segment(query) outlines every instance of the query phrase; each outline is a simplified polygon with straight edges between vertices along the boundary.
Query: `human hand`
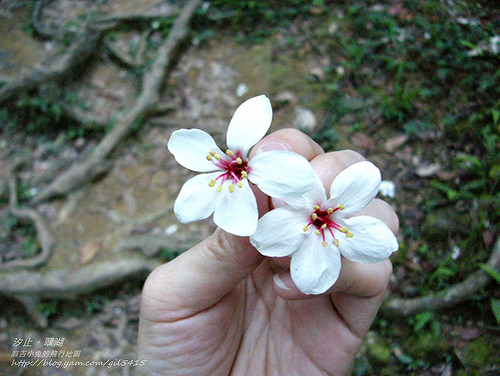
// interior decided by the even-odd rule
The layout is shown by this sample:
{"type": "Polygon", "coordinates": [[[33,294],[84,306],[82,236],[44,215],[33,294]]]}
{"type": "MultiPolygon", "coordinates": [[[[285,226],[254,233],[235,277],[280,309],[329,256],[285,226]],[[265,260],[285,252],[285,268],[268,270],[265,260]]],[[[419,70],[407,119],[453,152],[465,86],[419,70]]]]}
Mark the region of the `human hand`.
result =
{"type": "MultiPolygon", "coordinates": [[[[138,341],[138,357],[148,362],[137,370],[144,375],[312,375],[345,375],[350,372],[354,359],[384,297],[392,268],[389,260],[373,264],[362,264],[351,262],[343,258],[340,276],[332,288],[322,295],[304,295],[295,287],[288,271],[289,258],[264,258],[250,243],[248,238],[235,236],[218,229],[214,234],[170,262],[155,269],[148,278],[143,289],[138,341]]],[[[299,131],[288,129],[273,133],[258,143],[253,150],[285,149],[299,153],[309,161],[327,189],[338,173],[352,164],[364,160],[359,154],[352,151],[324,153],[316,143],[299,131]]],[[[375,199],[360,214],[373,216],[385,222],[395,234],[398,229],[398,220],[393,210],[383,201],[375,199]]],[[[257,192],[260,215],[270,210],[267,196],[257,192]]]]}

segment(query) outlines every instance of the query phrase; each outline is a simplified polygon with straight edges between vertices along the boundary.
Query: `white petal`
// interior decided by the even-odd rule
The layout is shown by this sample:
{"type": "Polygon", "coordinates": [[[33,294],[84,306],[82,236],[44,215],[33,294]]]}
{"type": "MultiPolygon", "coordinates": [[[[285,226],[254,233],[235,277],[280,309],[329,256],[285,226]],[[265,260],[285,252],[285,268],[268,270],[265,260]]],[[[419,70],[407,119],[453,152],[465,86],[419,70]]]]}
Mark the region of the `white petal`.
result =
{"type": "Polygon", "coordinates": [[[297,287],[305,294],[320,294],[328,290],[337,281],[341,267],[341,259],[338,250],[332,244],[328,244],[325,248],[321,243],[321,237],[311,233],[298,251],[293,254],[290,267],[292,279],[297,287]]]}
{"type": "Polygon", "coordinates": [[[246,179],[244,179],[242,189],[236,186],[233,193],[229,192],[229,182],[223,185],[223,190],[219,193],[220,197],[218,199],[214,214],[214,222],[222,229],[232,234],[240,236],[251,236],[255,231],[257,226],[258,216],[258,211],[255,197],[246,179]]]}
{"type": "Polygon", "coordinates": [[[344,217],[360,211],[377,195],[381,179],[380,172],[378,168],[370,162],[365,161],[354,164],[342,171],[333,181],[330,190],[330,199],[337,204],[341,204],[346,208],[338,214],[344,217]]]}
{"type": "Polygon", "coordinates": [[[368,216],[357,216],[343,220],[346,226],[353,234],[353,238],[348,238],[343,234],[337,237],[339,241],[339,248],[342,255],[348,259],[355,262],[366,263],[380,262],[388,258],[394,252],[398,250],[398,243],[396,237],[384,222],[376,218],[368,216]]]}
{"type": "Polygon", "coordinates": [[[300,155],[289,151],[278,150],[259,153],[248,162],[249,172],[248,177],[250,181],[258,186],[261,191],[272,197],[297,197],[307,192],[313,186],[314,180],[314,172],[308,161],[300,155]]]}
{"type": "Polygon", "coordinates": [[[314,174],[313,183],[312,187],[308,191],[302,195],[298,197],[288,197],[284,199],[287,204],[294,208],[301,209],[306,209],[309,211],[309,215],[313,213],[313,207],[316,205],[323,207],[323,203],[327,201],[326,193],[322,182],[316,174],[314,174]]]}
{"type": "Polygon", "coordinates": [[[207,133],[199,129],[181,129],[173,132],[167,145],[169,150],[174,156],[177,162],[184,167],[197,172],[206,172],[218,170],[214,163],[210,161],[206,158],[210,151],[214,151],[223,157],[225,154],[220,150],[211,136],[207,133]]]}
{"type": "Polygon", "coordinates": [[[249,99],[242,103],[236,110],[229,124],[226,137],[226,142],[229,148],[233,151],[241,151],[242,155],[246,156],[250,148],[258,142],[267,132],[272,122],[272,108],[269,100],[265,95],[261,95],[249,99]]]}
{"type": "Polygon", "coordinates": [[[210,187],[208,184],[211,179],[214,179],[220,174],[216,172],[217,173],[201,174],[195,176],[184,183],[174,205],[174,213],[181,222],[187,223],[207,218],[213,213],[216,204],[217,192],[215,187],[210,187]]]}
{"type": "Polygon", "coordinates": [[[298,250],[307,236],[303,229],[308,220],[308,213],[303,211],[298,211],[289,207],[281,207],[267,213],[259,219],[256,231],[250,239],[251,243],[258,249],[261,254],[272,257],[282,257],[287,256],[298,250]]]}

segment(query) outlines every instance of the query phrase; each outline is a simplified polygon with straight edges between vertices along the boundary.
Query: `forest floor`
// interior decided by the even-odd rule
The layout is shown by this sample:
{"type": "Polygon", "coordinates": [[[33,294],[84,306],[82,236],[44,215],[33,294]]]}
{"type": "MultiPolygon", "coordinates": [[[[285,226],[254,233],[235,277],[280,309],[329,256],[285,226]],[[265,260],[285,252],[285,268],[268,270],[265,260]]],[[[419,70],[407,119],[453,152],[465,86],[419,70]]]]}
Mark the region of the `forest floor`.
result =
{"type": "Polygon", "coordinates": [[[7,375],[134,375],[134,366],[108,368],[101,365],[64,367],[56,363],[38,367],[12,367],[13,351],[65,351],[56,359],[66,361],[134,360],[141,286],[149,271],[207,236],[215,227],[208,221],[182,226],[172,213],[173,201],[189,173],[175,163],[165,146],[172,131],[179,128],[203,128],[223,144],[226,127],[236,107],[247,97],[265,93],[272,100],[274,115],[272,130],[296,127],[311,135],[326,151],[353,148],[380,167],[387,189],[379,194],[394,207],[400,218],[399,250],[392,258],[394,269],[389,300],[370,331],[356,362],[354,375],[437,375],[494,374],[500,369],[499,338],[498,248],[500,73],[500,13],[486,4],[394,1],[362,2],[296,1],[284,7],[272,1],[258,3],[249,8],[246,2],[207,2],[196,11],[185,42],[163,62],[157,56],[174,28],[181,2],[124,0],[92,1],[0,1],[0,223],[0,373],[7,375]],[[62,76],[44,81],[8,96],[14,80],[45,71],[80,41],[88,55],[62,76]],[[164,85],[155,103],[140,108],[148,77],[164,85]],[[99,19],[98,40],[81,33],[90,20],[99,19]],[[107,137],[116,142],[93,164],[107,137]],[[84,174],[60,180],[76,166],[85,166],[84,174]],[[162,63],[166,76],[154,76],[152,67],[162,63]],[[144,110],[139,117],[128,117],[136,107],[144,110]],[[415,297],[430,298],[415,303],[415,297]],[[114,138],[117,129],[126,129],[114,138]]]}

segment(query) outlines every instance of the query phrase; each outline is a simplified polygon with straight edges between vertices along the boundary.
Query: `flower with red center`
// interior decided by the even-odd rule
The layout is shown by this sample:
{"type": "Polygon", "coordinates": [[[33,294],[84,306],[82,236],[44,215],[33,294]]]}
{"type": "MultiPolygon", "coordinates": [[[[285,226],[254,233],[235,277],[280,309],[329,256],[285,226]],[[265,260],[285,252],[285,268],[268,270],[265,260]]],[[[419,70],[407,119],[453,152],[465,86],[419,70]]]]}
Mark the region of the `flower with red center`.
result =
{"type": "Polygon", "coordinates": [[[223,152],[208,133],[198,129],[183,129],[174,131],[168,143],[168,148],[179,164],[191,170],[202,173],[188,180],[183,186],[174,204],[174,212],[181,222],[186,223],[207,218],[213,213],[214,222],[225,231],[241,236],[248,236],[254,233],[257,226],[258,217],[257,202],[249,182],[255,184],[264,193],[273,197],[298,197],[312,187],[314,172],[306,159],[295,153],[284,150],[277,150],[262,152],[249,159],[248,152],[265,134],[269,128],[272,120],[272,108],[269,100],[264,94],[247,100],[237,108],[230,122],[226,135],[227,151],[223,152]]]}
{"type": "Polygon", "coordinates": [[[376,196],[380,183],[380,171],[370,162],[364,161],[355,164],[342,171],[334,180],[330,188],[330,198],[328,199],[322,183],[316,175],[312,189],[299,198],[284,198],[286,205],[268,212],[259,220],[256,232],[250,238],[253,245],[265,256],[276,257],[291,256],[290,270],[292,279],[297,287],[305,294],[320,294],[328,290],[337,280],[341,267],[341,255],[352,261],[361,263],[378,262],[387,258],[398,249],[397,239],[385,223],[373,217],[367,216],[352,216],[360,211],[376,196]]]}

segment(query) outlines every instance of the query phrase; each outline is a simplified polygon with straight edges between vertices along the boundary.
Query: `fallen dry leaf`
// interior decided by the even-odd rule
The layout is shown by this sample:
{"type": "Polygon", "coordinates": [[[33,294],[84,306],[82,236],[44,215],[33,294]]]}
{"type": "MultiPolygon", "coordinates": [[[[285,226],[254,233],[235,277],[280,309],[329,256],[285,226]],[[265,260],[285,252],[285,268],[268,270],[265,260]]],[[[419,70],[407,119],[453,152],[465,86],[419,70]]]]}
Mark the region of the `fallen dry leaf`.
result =
{"type": "Polygon", "coordinates": [[[407,134],[403,134],[398,136],[392,137],[387,140],[384,145],[384,150],[390,153],[391,153],[406,143],[409,137],[407,134]]]}
{"type": "Polygon", "coordinates": [[[416,170],[416,174],[420,177],[429,177],[435,174],[441,169],[441,165],[438,163],[431,163],[433,164],[419,166],[416,170]]]}

